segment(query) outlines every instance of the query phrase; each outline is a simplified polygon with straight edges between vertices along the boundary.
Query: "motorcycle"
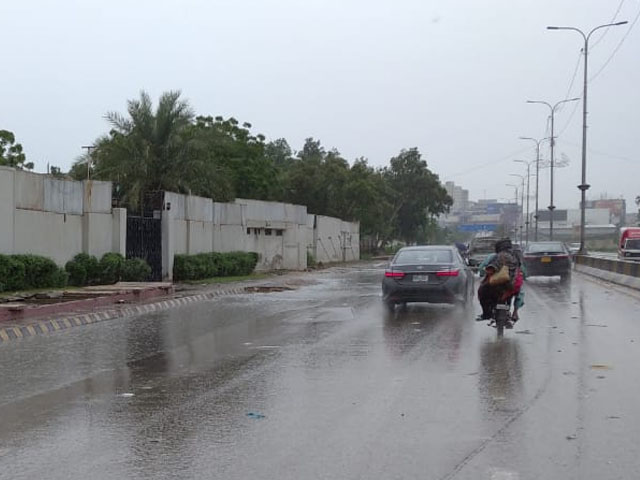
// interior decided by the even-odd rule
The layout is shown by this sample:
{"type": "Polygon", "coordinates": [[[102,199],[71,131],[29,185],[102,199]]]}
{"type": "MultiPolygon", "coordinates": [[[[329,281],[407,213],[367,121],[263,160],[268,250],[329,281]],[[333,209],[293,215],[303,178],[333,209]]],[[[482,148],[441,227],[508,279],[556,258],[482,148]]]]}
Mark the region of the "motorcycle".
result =
{"type": "Polygon", "coordinates": [[[504,328],[513,328],[513,324],[511,318],[511,299],[506,300],[506,301],[498,303],[495,307],[493,311],[493,320],[489,324],[489,326],[493,326],[496,329],[498,337],[502,337],[504,334],[504,328]]]}

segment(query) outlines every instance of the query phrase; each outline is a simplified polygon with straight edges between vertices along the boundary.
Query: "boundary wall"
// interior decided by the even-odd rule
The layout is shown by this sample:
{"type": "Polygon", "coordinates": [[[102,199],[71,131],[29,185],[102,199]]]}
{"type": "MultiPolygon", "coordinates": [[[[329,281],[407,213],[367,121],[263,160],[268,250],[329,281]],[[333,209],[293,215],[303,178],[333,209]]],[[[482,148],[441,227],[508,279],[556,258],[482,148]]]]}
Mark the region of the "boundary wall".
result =
{"type": "Polygon", "coordinates": [[[317,260],[326,263],[359,260],[359,224],[346,222],[335,218],[308,214],[306,206],[246,199],[237,199],[232,203],[218,203],[208,198],[165,192],[162,219],[163,279],[172,279],[174,258],[176,254],[195,254],[209,252],[221,252],[242,251],[259,253],[257,271],[277,270],[303,270],[307,268],[307,253],[312,253],[317,260]]]}
{"type": "Polygon", "coordinates": [[[637,289],[640,289],[640,262],[623,261],[621,260],[587,256],[581,255],[577,255],[574,262],[576,271],[578,271],[613,283],[637,289]]]}
{"type": "Polygon", "coordinates": [[[83,252],[99,257],[108,252],[117,252],[124,255],[126,246],[126,209],[112,209],[111,204],[112,187],[111,182],[62,180],[46,175],[28,172],[0,166],[0,254],[34,254],[49,257],[61,266],[77,254],[83,252]]]}

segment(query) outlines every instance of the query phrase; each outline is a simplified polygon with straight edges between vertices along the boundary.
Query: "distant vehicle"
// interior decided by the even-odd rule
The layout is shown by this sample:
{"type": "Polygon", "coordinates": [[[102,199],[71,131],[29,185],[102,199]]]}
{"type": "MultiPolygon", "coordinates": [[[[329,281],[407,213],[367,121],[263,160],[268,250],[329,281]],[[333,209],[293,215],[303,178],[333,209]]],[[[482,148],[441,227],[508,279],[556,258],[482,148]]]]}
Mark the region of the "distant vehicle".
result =
{"type": "Polygon", "coordinates": [[[534,242],[529,244],[524,251],[524,261],[528,276],[560,276],[562,280],[570,279],[572,265],[569,251],[562,242],[548,241],[543,242],[534,242]]]}
{"type": "Polygon", "coordinates": [[[417,246],[403,248],[394,256],[385,272],[382,284],[383,301],[389,310],[394,310],[395,305],[416,302],[459,304],[466,305],[471,299],[474,291],[473,274],[467,266],[456,248],[451,246],[417,246]]]}
{"type": "Polygon", "coordinates": [[[569,243],[567,246],[567,248],[569,252],[572,256],[575,256],[580,250],[581,243],[569,243]]]}
{"type": "Polygon", "coordinates": [[[640,261],[640,227],[625,227],[620,229],[620,236],[618,244],[618,257],[621,259],[636,261],[640,261]]]}
{"type": "Polygon", "coordinates": [[[476,272],[479,266],[485,259],[488,255],[494,253],[495,244],[498,240],[498,238],[491,236],[486,236],[482,237],[477,237],[472,240],[469,247],[468,256],[468,265],[476,272]]]}

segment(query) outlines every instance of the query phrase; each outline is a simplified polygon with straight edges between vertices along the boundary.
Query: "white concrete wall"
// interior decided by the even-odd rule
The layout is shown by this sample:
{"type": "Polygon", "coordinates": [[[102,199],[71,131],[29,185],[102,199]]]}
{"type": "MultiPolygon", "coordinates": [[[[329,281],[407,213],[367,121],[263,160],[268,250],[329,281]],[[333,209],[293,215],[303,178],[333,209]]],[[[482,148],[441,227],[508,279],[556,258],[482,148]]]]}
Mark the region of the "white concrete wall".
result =
{"type": "Polygon", "coordinates": [[[315,223],[314,242],[315,257],[317,262],[327,263],[358,260],[360,258],[359,245],[359,223],[346,222],[336,218],[318,215],[317,214],[315,223]]]}
{"type": "Polygon", "coordinates": [[[14,193],[15,175],[15,170],[5,167],[0,167],[0,254],[12,254],[14,250],[14,227],[15,205],[14,193]]]}
{"type": "Polygon", "coordinates": [[[61,266],[78,253],[83,252],[83,217],[79,215],[70,215],[33,210],[15,209],[14,244],[13,254],[34,254],[49,257],[61,266]]]}
{"type": "Polygon", "coordinates": [[[126,211],[119,210],[116,215],[111,208],[111,182],[78,182],[58,179],[45,175],[0,167],[0,254],[35,254],[49,257],[61,266],[77,254],[83,252],[98,256],[113,251],[123,253],[126,239],[126,211]]]}

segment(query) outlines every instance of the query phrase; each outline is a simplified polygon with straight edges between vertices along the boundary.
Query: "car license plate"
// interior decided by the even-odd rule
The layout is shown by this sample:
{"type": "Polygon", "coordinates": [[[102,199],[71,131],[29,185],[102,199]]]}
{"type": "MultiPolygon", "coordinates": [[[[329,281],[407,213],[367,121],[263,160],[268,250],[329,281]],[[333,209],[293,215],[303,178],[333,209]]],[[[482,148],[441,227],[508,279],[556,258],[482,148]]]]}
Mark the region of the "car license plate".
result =
{"type": "Polygon", "coordinates": [[[548,256],[544,256],[546,257],[542,257],[541,260],[542,263],[550,263],[552,262],[552,258],[548,256]]]}
{"type": "Polygon", "coordinates": [[[413,275],[413,282],[428,282],[429,280],[429,276],[427,275],[413,275]]]}

